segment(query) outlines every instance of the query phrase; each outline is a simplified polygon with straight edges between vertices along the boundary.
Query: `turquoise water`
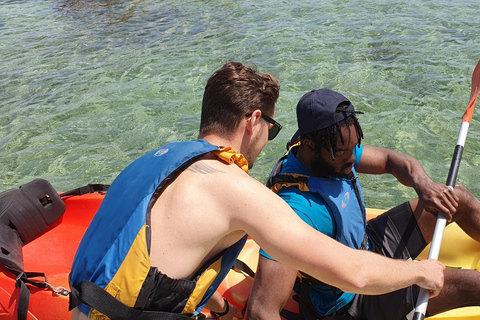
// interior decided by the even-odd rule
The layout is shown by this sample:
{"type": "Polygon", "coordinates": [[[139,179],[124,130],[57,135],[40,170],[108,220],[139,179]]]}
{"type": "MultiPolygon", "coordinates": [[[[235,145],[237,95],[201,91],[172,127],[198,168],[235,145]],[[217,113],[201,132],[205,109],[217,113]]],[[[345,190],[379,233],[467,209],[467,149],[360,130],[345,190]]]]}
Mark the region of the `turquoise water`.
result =
{"type": "MultiPolygon", "coordinates": [[[[342,92],[360,109],[367,113],[359,118],[365,132],[365,143],[395,149],[417,157],[435,181],[445,183],[463,112],[469,100],[472,71],[480,57],[480,42],[478,38],[480,7],[478,0],[336,1],[146,1],[83,0],[67,1],[0,0],[0,190],[18,186],[36,178],[46,178],[59,190],[67,190],[89,183],[110,183],[123,168],[142,154],[171,141],[197,138],[201,101],[204,85],[213,70],[229,60],[239,61],[274,75],[281,81],[282,86],[276,118],[285,128],[263,151],[250,174],[264,182],[274,163],[284,150],[285,143],[296,128],[295,105],[302,94],[312,89],[324,87],[342,92]]],[[[415,195],[388,176],[361,176],[368,206],[388,207],[415,195]]],[[[479,116],[474,114],[458,179],[480,196],[480,185],[475,184],[480,163],[479,116]]]]}

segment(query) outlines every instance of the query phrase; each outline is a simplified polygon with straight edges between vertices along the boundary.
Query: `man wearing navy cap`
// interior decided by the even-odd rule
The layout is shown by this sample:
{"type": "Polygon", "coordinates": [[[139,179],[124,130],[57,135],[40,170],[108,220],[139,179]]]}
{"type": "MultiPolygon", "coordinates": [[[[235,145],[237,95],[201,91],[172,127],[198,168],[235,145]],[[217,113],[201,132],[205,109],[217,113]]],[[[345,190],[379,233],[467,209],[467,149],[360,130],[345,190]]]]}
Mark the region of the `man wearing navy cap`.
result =
{"type": "MultiPolygon", "coordinates": [[[[465,187],[458,185],[453,193],[446,185],[433,182],[426,174],[420,163],[412,157],[392,150],[362,145],[363,132],[356,118],[357,111],[349,100],[340,93],[325,88],[306,93],[299,101],[297,107],[298,130],[288,145],[290,151],[275,165],[267,185],[282,197],[304,221],[317,230],[352,248],[369,250],[396,259],[414,260],[432,239],[437,213],[441,212],[449,222],[455,222],[474,239],[480,242],[480,203],[465,187]],[[367,222],[365,205],[356,172],[371,174],[393,174],[400,183],[415,189],[419,198],[402,204],[367,222]]],[[[297,280],[295,291],[299,294],[299,307],[303,319],[344,319],[397,320],[412,319],[419,289],[416,285],[387,294],[373,296],[348,293],[319,281],[304,273],[297,279],[298,272],[275,261],[262,250],[248,308],[249,319],[280,319],[280,313],[297,280]]],[[[428,315],[432,315],[454,308],[470,305],[480,305],[480,273],[472,270],[448,270],[445,274],[445,285],[439,295],[431,299],[428,305],[428,315]]]]}

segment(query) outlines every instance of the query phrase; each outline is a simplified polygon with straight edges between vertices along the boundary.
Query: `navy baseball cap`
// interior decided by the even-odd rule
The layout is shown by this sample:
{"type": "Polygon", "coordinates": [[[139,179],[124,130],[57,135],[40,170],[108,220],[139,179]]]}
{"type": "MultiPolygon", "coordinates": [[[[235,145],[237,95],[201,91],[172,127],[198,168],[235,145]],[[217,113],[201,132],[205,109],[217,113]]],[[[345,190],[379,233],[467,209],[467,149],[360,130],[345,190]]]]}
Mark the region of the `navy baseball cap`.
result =
{"type": "Polygon", "coordinates": [[[328,89],[321,89],[317,90],[313,90],[302,96],[297,105],[297,115],[298,131],[296,135],[309,133],[326,128],[347,118],[349,115],[363,112],[356,112],[353,105],[351,103],[346,97],[339,93],[328,89]],[[336,109],[341,103],[344,107],[341,109],[336,109]]]}

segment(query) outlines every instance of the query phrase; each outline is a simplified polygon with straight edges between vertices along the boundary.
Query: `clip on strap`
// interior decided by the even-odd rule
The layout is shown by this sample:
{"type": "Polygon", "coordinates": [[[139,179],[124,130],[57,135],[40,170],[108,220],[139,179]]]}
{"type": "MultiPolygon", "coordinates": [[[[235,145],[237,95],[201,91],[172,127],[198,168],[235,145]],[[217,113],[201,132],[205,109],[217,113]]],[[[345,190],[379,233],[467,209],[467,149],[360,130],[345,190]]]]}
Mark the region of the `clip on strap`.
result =
{"type": "Polygon", "coordinates": [[[16,276],[15,287],[20,289],[19,300],[18,298],[17,316],[18,320],[26,320],[27,318],[28,309],[30,297],[30,290],[26,284],[29,284],[41,289],[43,288],[50,289],[58,295],[62,295],[67,296],[69,293],[65,288],[61,287],[55,288],[47,282],[47,278],[45,274],[40,272],[25,272],[16,270],[5,266],[6,269],[16,276]],[[29,278],[35,278],[38,277],[43,277],[46,281],[36,281],[29,278]]]}

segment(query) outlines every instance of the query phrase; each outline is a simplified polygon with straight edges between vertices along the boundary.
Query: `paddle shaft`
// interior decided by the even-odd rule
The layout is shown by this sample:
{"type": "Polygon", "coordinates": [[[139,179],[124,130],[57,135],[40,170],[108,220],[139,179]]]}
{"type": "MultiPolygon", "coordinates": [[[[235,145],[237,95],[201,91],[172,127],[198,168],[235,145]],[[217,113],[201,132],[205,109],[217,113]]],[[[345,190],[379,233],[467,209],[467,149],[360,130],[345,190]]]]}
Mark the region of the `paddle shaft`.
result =
{"type": "MultiPolygon", "coordinates": [[[[466,139],[466,135],[468,131],[469,123],[467,122],[463,122],[453,156],[446,185],[453,191],[457,177],[466,139]]],[[[441,245],[446,224],[446,219],[442,214],[438,214],[436,224],[428,257],[428,259],[433,259],[438,260],[441,245]]],[[[424,320],[430,294],[428,290],[421,288],[419,294],[413,320],[424,320]]]]}
{"type": "MultiPolygon", "coordinates": [[[[462,123],[453,156],[446,184],[453,192],[456,181],[462,156],[469,127],[473,112],[480,89],[480,61],[479,61],[472,75],[471,94],[469,103],[462,119],[462,123]]],[[[437,219],[428,258],[438,260],[442,240],[446,224],[446,219],[443,215],[439,213],[437,219]]],[[[428,290],[421,288],[418,297],[413,320],[424,320],[430,294],[428,290]]]]}

